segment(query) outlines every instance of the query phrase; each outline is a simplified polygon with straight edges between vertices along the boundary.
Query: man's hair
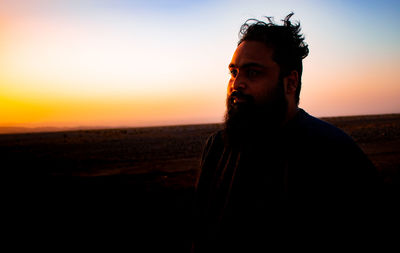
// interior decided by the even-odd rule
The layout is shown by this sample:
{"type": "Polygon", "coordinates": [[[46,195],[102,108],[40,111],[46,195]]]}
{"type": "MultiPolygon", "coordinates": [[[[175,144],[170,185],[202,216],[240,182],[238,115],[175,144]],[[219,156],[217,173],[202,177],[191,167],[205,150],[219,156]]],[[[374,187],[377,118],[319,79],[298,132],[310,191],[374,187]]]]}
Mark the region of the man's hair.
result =
{"type": "Polygon", "coordinates": [[[290,74],[291,71],[295,70],[298,72],[299,78],[298,85],[296,91],[296,102],[298,105],[301,87],[302,61],[309,53],[308,45],[304,41],[304,36],[300,32],[301,30],[299,22],[292,24],[289,20],[294,13],[292,11],[283,21],[283,25],[278,25],[274,23],[271,17],[265,17],[268,19],[268,23],[255,19],[249,19],[240,27],[238,46],[244,41],[257,41],[265,43],[269,47],[273,49],[273,59],[280,67],[280,77],[282,78],[290,74]]]}

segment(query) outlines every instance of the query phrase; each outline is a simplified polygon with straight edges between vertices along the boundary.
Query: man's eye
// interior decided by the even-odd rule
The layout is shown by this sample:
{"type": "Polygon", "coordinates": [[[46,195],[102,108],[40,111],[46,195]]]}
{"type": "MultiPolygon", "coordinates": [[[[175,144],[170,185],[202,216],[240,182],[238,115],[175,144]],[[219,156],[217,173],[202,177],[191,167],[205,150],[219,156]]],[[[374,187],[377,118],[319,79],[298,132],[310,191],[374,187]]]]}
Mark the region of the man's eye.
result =
{"type": "Polygon", "coordinates": [[[247,75],[249,78],[253,78],[256,77],[259,73],[259,71],[253,70],[249,70],[247,71],[247,75]]]}
{"type": "Polygon", "coordinates": [[[238,71],[233,69],[229,71],[229,73],[232,77],[236,77],[237,73],[237,72],[238,71]]]}

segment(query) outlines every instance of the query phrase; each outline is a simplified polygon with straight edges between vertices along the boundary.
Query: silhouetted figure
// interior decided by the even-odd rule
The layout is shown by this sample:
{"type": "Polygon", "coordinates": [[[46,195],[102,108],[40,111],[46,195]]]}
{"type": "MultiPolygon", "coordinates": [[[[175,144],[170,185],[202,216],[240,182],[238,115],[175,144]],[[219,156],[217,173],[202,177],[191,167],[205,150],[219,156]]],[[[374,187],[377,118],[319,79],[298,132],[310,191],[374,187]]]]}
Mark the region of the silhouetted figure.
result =
{"type": "MultiPolygon", "coordinates": [[[[310,115],[298,107],[301,85],[302,61],[309,53],[308,47],[300,33],[300,25],[290,23],[291,13],[283,21],[283,25],[277,25],[268,18],[268,22],[250,19],[240,29],[241,39],[229,65],[231,76],[228,86],[224,129],[212,135],[207,141],[201,162],[201,172],[196,189],[194,214],[195,218],[193,252],[223,252],[232,251],[253,252],[264,251],[282,243],[292,243],[295,238],[311,239],[304,235],[309,228],[314,232],[312,236],[332,232],[338,226],[344,225],[360,216],[356,210],[375,203],[380,182],[376,169],[363,152],[349,136],[339,129],[310,115]]],[[[342,228],[340,234],[347,233],[342,228]]]]}

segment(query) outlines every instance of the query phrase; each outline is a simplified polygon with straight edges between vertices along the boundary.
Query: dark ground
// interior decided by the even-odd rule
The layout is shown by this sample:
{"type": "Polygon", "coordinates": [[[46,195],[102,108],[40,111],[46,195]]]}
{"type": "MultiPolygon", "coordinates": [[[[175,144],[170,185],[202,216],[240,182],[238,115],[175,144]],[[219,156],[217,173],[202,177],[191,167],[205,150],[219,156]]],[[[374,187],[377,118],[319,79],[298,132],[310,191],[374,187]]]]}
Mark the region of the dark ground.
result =
{"type": "MultiPolygon", "coordinates": [[[[0,135],[0,155],[6,204],[5,209],[9,211],[10,234],[25,238],[35,238],[34,243],[47,246],[49,242],[55,242],[60,249],[70,247],[74,250],[79,243],[83,243],[89,249],[123,245],[131,250],[144,246],[147,252],[159,247],[162,251],[185,252],[190,248],[190,220],[192,196],[195,182],[199,173],[198,166],[203,144],[210,134],[222,126],[216,124],[203,125],[95,130],[84,130],[64,132],[12,134],[0,135]]],[[[385,181],[385,201],[398,202],[400,159],[400,114],[384,115],[325,118],[325,120],[339,127],[352,136],[379,170],[385,181]]]]}

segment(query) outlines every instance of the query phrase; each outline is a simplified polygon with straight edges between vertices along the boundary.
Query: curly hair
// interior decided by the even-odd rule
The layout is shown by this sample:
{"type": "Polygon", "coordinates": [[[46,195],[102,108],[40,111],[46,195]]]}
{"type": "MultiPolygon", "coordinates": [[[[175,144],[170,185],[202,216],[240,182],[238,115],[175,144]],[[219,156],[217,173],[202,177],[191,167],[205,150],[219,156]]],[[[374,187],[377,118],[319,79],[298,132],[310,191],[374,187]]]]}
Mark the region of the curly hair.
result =
{"type": "Polygon", "coordinates": [[[295,14],[292,12],[283,19],[283,25],[276,25],[271,17],[266,17],[269,22],[265,22],[255,19],[248,19],[240,28],[238,45],[245,41],[257,41],[265,43],[269,47],[273,49],[273,59],[280,67],[280,76],[283,77],[289,75],[292,70],[297,70],[299,77],[299,82],[296,91],[296,102],[299,103],[300,90],[301,90],[302,61],[309,53],[308,45],[304,41],[304,36],[300,32],[301,30],[299,22],[292,24],[289,19],[295,14]]]}

